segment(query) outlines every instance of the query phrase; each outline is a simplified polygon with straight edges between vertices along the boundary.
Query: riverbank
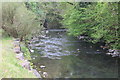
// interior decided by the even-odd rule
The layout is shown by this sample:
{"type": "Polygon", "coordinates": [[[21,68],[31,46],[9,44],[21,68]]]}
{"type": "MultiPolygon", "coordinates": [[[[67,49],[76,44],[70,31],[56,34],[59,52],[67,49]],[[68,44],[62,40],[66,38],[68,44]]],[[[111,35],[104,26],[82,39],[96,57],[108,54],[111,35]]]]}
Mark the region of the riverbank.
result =
{"type": "MultiPolygon", "coordinates": [[[[13,43],[13,38],[3,38],[1,39],[2,43],[2,50],[0,54],[2,54],[1,58],[2,56],[2,62],[0,64],[1,64],[0,67],[0,79],[3,78],[37,78],[32,72],[27,70],[27,69],[24,68],[20,65],[21,61],[16,58],[16,55],[13,50],[14,47],[12,43],[13,43]]],[[[26,57],[25,55],[26,59],[30,59],[29,55],[30,57],[29,53],[25,52],[27,56],[26,57]]],[[[23,50],[23,51],[27,51],[25,46],[23,45],[22,44],[23,50]]]]}
{"type": "MultiPolygon", "coordinates": [[[[115,49],[111,49],[109,46],[111,45],[107,45],[105,42],[103,47],[103,43],[101,42],[99,42],[100,49],[101,47],[104,51],[105,49],[107,53],[105,54],[108,55],[109,55],[113,57],[117,57],[120,58],[120,50],[115,49]],[[101,43],[101,44],[100,45],[100,43],[101,43]]],[[[85,40],[86,42],[90,41],[90,43],[92,39],[87,36],[78,36],[76,37],[80,40],[85,40]]],[[[96,43],[95,43],[96,45],[98,44],[96,43]]]]}

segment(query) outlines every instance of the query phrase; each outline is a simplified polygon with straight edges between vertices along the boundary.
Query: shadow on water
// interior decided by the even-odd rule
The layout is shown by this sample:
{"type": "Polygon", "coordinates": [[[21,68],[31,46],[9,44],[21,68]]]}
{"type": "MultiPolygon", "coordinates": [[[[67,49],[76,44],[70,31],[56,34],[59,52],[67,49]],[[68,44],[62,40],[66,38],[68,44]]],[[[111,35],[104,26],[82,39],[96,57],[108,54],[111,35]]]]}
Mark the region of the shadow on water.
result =
{"type": "Polygon", "coordinates": [[[77,39],[77,38],[70,36],[67,35],[66,32],[59,31],[53,30],[55,31],[50,30],[46,35],[46,38],[42,38],[38,37],[38,40],[33,42],[30,47],[36,51],[33,53],[31,53],[32,60],[31,61],[33,62],[34,66],[38,71],[47,72],[48,74],[47,78],[117,78],[118,76],[118,68],[117,59],[110,56],[105,55],[105,50],[104,52],[101,48],[97,47],[91,43],[85,42],[77,39]],[[42,65],[46,66],[46,68],[42,69],[39,67],[42,65]]]}

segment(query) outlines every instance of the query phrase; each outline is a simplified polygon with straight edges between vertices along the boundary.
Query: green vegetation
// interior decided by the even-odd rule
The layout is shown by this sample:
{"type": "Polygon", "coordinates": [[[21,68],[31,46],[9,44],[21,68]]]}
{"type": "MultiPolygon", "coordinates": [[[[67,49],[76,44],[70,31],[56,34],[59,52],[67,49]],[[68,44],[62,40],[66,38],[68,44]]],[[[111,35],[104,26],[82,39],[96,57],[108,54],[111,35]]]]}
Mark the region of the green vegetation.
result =
{"type": "Polygon", "coordinates": [[[68,28],[69,34],[76,36],[85,35],[90,36],[88,37],[92,38],[92,42],[94,43],[99,42],[103,42],[107,44],[105,45],[109,47],[108,48],[116,49],[120,49],[120,43],[119,45],[120,40],[119,35],[120,37],[119,31],[120,33],[120,28],[118,22],[118,4],[117,2],[113,3],[107,2],[98,2],[94,3],[90,2],[81,2],[77,3],[72,3],[73,8],[65,9],[68,11],[64,14],[64,18],[63,22],[65,26],[66,24],[66,28],[68,28]]]}
{"type": "Polygon", "coordinates": [[[20,38],[21,40],[21,41],[26,38],[27,38],[33,34],[34,34],[40,31],[41,29],[40,22],[37,20],[36,19],[37,16],[31,11],[26,8],[24,3],[2,3],[2,14],[3,12],[2,17],[2,28],[5,32],[11,36],[16,38],[20,38]]]}
{"type": "Polygon", "coordinates": [[[13,51],[13,43],[12,45],[13,41],[12,43],[13,39],[11,38],[3,38],[2,41],[2,62],[0,64],[0,79],[3,78],[36,78],[36,75],[35,77],[33,73],[28,71],[28,70],[23,68],[20,64],[21,61],[17,59],[16,60],[15,53],[13,51]]]}
{"type": "Polygon", "coordinates": [[[30,52],[28,48],[26,47],[25,43],[22,42],[20,43],[21,47],[21,51],[24,52],[24,56],[27,60],[31,60],[30,52]]]}
{"type": "Polygon", "coordinates": [[[68,29],[68,33],[71,35],[75,36],[79,36],[83,35],[87,36],[92,39],[90,41],[94,43],[101,42],[105,43],[105,45],[107,48],[116,49],[120,49],[120,45],[119,42],[120,42],[119,38],[120,34],[118,32],[120,31],[118,21],[118,2],[75,2],[63,2],[57,3],[53,2],[45,3],[47,2],[43,3],[39,2],[40,3],[34,2],[26,2],[26,7],[33,12],[38,16],[37,18],[45,28],[63,28],[63,27],[68,29]],[[63,25],[65,26],[62,26],[63,25]]]}
{"type": "MultiPolygon", "coordinates": [[[[42,28],[44,27],[48,29],[55,28],[53,29],[60,28],[67,28],[68,30],[68,34],[78,37],[81,36],[86,36],[90,38],[90,41],[94,43],[103,42],[107,48],[115,49],[119,50],[120,48],[120,43],[119,45],[120,39],[120,29],[118,19],[119,15],[118,14],[118,4],[117,2],[79,2],[75,3],[69,2],[58,3],[52,2],[47,2],[43,3],[39,2],[24,2],[18,3],[12,2],[14,3],[2,3],[2,20],[0,23],[2,22],[2,31],[0,28],[0,34],[4,34],[2,36],[2,56],[0,54],[0,59],[2,59],[2,61],[0,67],[0,78],[4,78],[2,77],[9,78],[14,78],[12,77],[19,78],[24,78],[29,77],[34,78],[35,76],[30,72],[19,65],[20,61],[19,60],[15,58],[15,55],[13,51],[12,38],[9,37],[20,38],[21,41],[31,38],[39,33],[41,33],[42,28]]],[[[31,60],[29,51],[23,42],[21,42],[21,46],[25,56],[27,60],[31,60]]]]}
{"type": "Polygon", "coordinates": [[[67,28],[70,35],[77,36],[85,35],[91,38],[91,42],[95,43],[100,42],[104,42],[108,48],[116,49],[120,49],[120,45],[119,42],[120,42],[119,38],[120,34],[118,33],[120,30],[118,22],[118,3],[116,2],[82,2],[72,3],[68,2],[60,3],[51,2],[47,3],[35,2],[26,2],[24,3],[3,3],[2,8],[3,6],[2,13],[3,21],[2,28],[7,34],[16,38],[21,38],[22,41],[24,39],[22,38],[27,38],[34,33],[39,32],[39,34],[43,26],[46,28],[58,28],[64,25],[64,28],[67,28]]]}
{"type": "Polygon", "coordinates": [[[47,3],[49,2],[43,2],[45,3],[41,2],[37,3],[39,2],[27,2],[25,3],[27,8],[33,12],[38,16],[37,18],[40,22],[41,20],[41,26],[42,24],[45,28],[49,29],[53,29],[51,28],[56,29],[57,27],[57,29],[61,27],[63,25],[59,22],[62,20],[61,12],[62,13],[64,9],[62,9],[63,5],[61,3],[51,2],[47,3]]]}

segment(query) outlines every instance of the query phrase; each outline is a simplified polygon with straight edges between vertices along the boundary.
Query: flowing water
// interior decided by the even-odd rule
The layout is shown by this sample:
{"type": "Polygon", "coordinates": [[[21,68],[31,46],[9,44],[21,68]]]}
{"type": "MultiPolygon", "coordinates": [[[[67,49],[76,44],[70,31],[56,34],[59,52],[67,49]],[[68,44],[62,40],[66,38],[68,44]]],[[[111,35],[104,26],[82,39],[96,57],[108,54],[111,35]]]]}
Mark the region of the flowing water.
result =
{"type": "Polygon", "coordinates": [[[32,64],[33,62],[34,68],[38,70],[41,75],[43,72],[47,72],[47,78],[114,78],[118,77],[118,68],[117,59],[112,57],[105,54],[105,51],[100,48],[96,45],[80,40],[72,36],[67,35],[67,33],[61,30],[49,30],[49,31],[44,38],[39,37],[35,39],[33,39],[31,44],[28,46],[36,52],[32,53],[31,52],[32,61],[31,59],[32,64]],[[45,68],[40,67],[42,66],[45,67],[45,68]]]}

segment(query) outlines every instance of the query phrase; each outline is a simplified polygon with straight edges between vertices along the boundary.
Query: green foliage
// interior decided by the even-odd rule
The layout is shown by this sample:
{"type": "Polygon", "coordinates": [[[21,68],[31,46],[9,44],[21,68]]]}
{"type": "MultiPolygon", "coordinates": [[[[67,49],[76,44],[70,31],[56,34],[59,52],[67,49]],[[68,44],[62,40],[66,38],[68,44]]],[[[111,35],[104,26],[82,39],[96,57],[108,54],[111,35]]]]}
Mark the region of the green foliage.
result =
{"type": "Polygon", "coordinates": [[[61,4],[62,3],[48,2],[43,2],[45,3],[41,2],[27,2],[25,3],[28,9],[32,11],[38,16],[37,19],[42,22],[40,23],[46,28],[59,28],[61,25],[60,21],[62,18],[60,14],[62,10],[61,8],[60,10],[61,6],[60,8],[61,4]]]}
{"type": "Polygon", "coordinates": [[[0,36],[3,38],[9,37],[9,36],[4,30],[0,29],[0,36]]]}
{"type": "Polygon", "coordinates": [[[39,21],[36,20],[36,16],[37,17],[32,11],[28,10],[27,9],[24,4],[25,3],[3,3],[2,8],[2,20],[3,18],[2,28],[10,35],[14,37],[21,38],[26,37],[30,35],[39,31],[40,31],[41,28],[39,24],[39,21]]]}
{"type": "Polygon", "coordinates": [[[8,38],[4,38],[0,39],[1,42],[2,40],[2,49],[0,54],[0,58],[2,61],[0,63],[0,79],[5,78],[17,78],[21,80],[21,78],[36,78],[36,76],[31,72],[21,66],[21,65],[19,64],[23,62],[19,60],[15,57],[16,55],[13,51],[13,43],[12,45],[13,38],[12,38],[6,37],[8,38]]]}
{"type": "Polygon", "coordinates": [[[94,43],[102,41],[106,43],[107,45],[108,43],[110,47],[116,49],[120,49],[120,45],[118,45],[119,43],[119,36],[120,36],[118,32],[120,32],[117,30],[120,30],[119,28],[118,19],[118,3],[103,2],[89,3],[79,2],[81,3],[75,3],[73,6],[75,7],[70,9],[69,10],[63,17],[64,17],[63,23],[67,26],[65,27],[68,28],[69,34],[76,36],[85,35],[86,35],[92,38],[93,39],[92,42],[94,42],[94,43]]]}
{"type": "Polygon", "coordinates": [[[29,50],[23,42],[21,42],[21,50],[24,54],[24,56],[27,60],[31,60],[31,55],[29,50]]]}
{"type": "Polygon", "coordinates": [[[3,8],[2,15],[3,23],[2,27],[8,34],[13,36],[14,37],[18,37],[22,38],[28,36],[33,33],[37,32],[41,29],[40,24],[42,27],[42,25],[47,28],[57,28],[61,26],[61,20],[63,19],[62,23],[68,30],[69,34],[75,36],[86,35],[93,39],[92,40],[93,43],[100,42],[104,42],[109,45],[109,47],[116,49],[120,49],[120,45],[118,43],[120,42],[119,38],[120,34],[117,32],[120,32],[118,21],[118,3],[116,2],[78,2],[74,3],[68,2],[61,3],[49,2],[26,2],[25,4],[23,3],[3,3],[3,8]]]}

